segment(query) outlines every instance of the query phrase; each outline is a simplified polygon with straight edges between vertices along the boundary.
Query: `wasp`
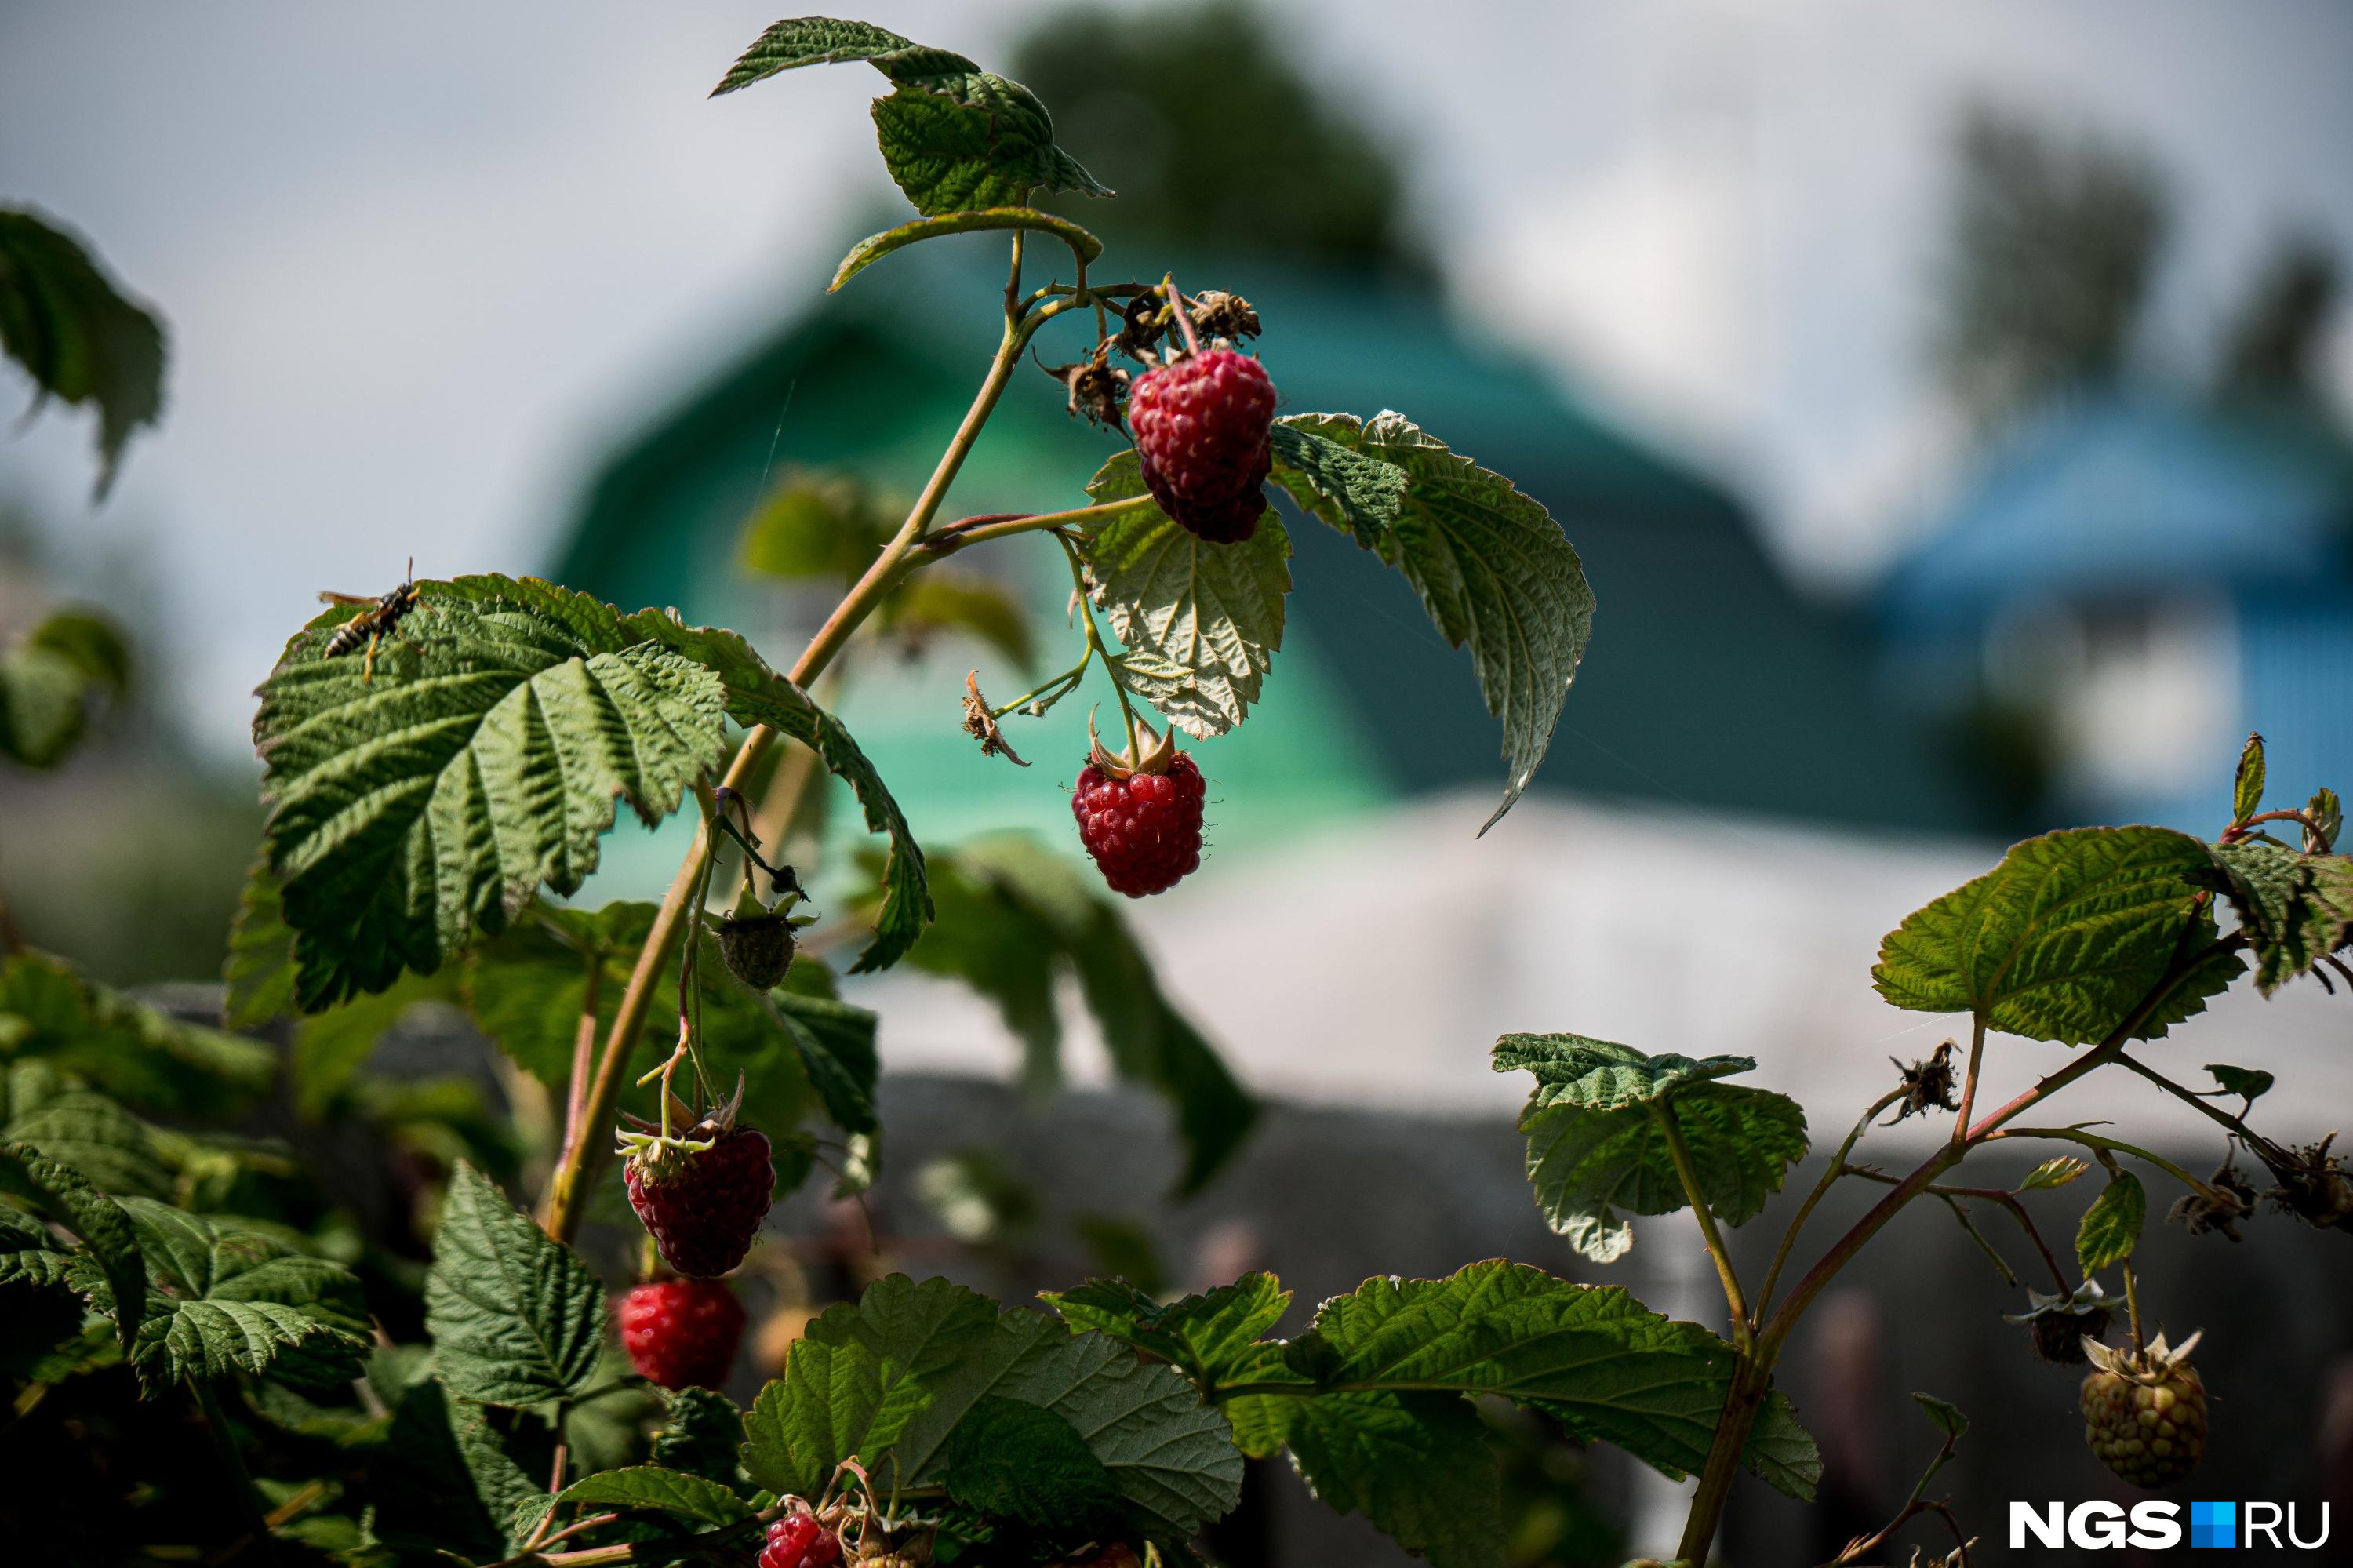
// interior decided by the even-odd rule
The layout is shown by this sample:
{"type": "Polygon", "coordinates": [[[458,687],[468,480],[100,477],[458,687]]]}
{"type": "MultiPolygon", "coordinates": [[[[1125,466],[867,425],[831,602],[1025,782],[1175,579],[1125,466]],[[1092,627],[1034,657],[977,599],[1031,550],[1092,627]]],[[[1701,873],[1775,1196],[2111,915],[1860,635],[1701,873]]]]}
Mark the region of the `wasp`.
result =
{"type": "Polygon", "coordinates": [[[354,596],[322,590],[320,597],[322,603],[364,607],[335,630],[324,648],[322,658],[332,659],[347,654],[364,644],[364,683],[372,683],[374,661],[382,639],[393,633],[401,620],[419,605],[422,596],[413,577],[413,557],[408,564],[408,576],[399,587],[379,596],[354,596]]]}

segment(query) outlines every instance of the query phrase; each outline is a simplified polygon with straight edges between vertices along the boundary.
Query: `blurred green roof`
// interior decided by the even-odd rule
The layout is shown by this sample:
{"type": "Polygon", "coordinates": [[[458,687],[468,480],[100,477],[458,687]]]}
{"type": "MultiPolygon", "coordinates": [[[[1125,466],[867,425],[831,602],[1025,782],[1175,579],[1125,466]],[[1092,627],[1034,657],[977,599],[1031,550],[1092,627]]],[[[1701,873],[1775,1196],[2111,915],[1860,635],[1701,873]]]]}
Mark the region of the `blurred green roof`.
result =
{"type": "MultiPolygon", "coordinates": [[[[1537,784],[1697,806],[1922,829],[1965,826],[1966,805],[1925,766],[1910,729],[1873,703],[1858,638],[1842,619],[1798,599],[1758,546],[1742,506],[1706,480],[1631,441],[1571,402],[1527,365],[1463,337],[1432,295],[1366,280],[1245,262],[1178,268],[1187,289],[1231,288],[1253,301],[1268,328],[1258,346],[1291,411],[1398,409],[1547,504],[1580,553],[1599,600],[1596,634],[1537,784]]],[[[559,580],[628,607],[654,603],[746,631],[781,665],[826,607],[737,572],[735,543],[765,485],[788,464],[841,468],[913,494],[962,414],[995,346],[1002,281],[995,244],[940,241],[892,257],[809,308],[623,446],[595,479],[553,568],[559,580]]],[[[1401,578],[1331,529],[1292,517],[1295,593],[1262,707],[1230,736],[1193,745],[1212,786],[1212,850],[1252,844],[1413,791],[1471,784],[1503,790],[1499,727],[1484,712],[1466,655],[1442,644],[1401,578]]],[[[1033,683],[979,648],[957,644],[900,668],[865,663],[834,701],[925,838],[952,839],[985,827],[1028,824],[1067,835],[1067,787],[1083,754],[1086,708],[1109,690],[1092,686],[1041,721],[1016,720],[1008,734],[1032,769],[983,758],[957,726],[963,673],[977,663],[985,691],[1002,702],[1033,683]]],[[[1082,505],[1082,485],[1119,440],[1068,415],[1059,384],[1028,372],[1008,389],[941,515],[1082,505]]],[[[1044,540],[1024,539],[958,557],[1007,574],[1032,602],[1046,673],[1073,659],[1063,562],[1044,540]]],[[[1049,329],[1044,358],[1077,358],[1085,328],[1049,329]]]]}

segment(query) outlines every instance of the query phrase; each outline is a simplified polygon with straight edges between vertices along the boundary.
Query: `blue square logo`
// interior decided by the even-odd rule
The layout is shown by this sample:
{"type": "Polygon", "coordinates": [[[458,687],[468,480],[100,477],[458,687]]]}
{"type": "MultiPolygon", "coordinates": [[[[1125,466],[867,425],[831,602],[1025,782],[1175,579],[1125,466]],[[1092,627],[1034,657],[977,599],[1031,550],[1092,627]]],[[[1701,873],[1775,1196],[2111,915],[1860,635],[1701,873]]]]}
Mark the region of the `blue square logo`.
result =
{"type": "Polygon", "coordinates": [[[2194,1548],[2238,1546],[2235,1526],[2236,1504],[2232,1501],[2192,1501],[2191,1506],[2190,1545],[2194,1548]]]}

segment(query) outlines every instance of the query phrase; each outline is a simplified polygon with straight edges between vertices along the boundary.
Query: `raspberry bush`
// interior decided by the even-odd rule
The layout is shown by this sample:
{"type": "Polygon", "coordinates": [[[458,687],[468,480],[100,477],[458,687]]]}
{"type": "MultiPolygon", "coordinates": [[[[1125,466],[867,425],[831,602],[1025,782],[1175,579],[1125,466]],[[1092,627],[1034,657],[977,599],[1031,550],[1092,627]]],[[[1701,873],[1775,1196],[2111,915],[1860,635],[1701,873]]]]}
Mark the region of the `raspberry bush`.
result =
{"type": "MultiPolygon", "coordinates": [[[[1742,1277],[1722,1232],[1758,1218],[1813,1140],[1795,1102],[1736,1080],[1754,1061],[1665,1055],[1568,1033],[1505,1034],[1492,1065],[1529,1075],[1528,1174],[1547,1221],[1598,1265],[1626,1254],[1635,1216],[1691,1211],[1725,1295],[1721,1327],[1667,1319],[1625,1294],[1495,1259],[1439,1279],[1372,1278],[1281,1337],[1291,1294],[1263,1272],[1172,1302],[1113,1277],[1008,1307],[944,1280],[890,1276],[812,1319],[747,1409],[719,1393],[746,1323],[734,1283],[773,1202],[826,1167],[839,1195],[863,1191],[882,1160],[876,1015],[841,1000],[828,956],[855,947],[854,973],[907,963],[970,983],[1050,1062],[1056,977],[1074,974],[1120,1072],[1165,1096],[1189,1155],[1179,1196],[1209,1180],[1250,1128],[1252,1101],[1155,981],[1113,897],[1165,891],[1199,863],[1206,788],[1189,751],[1245,721],[1282,641],[1291,525],[1335,527],[1407,577],[1444,639],[1467,650],[1504,740],[1507,811],[1539,767],[1590,630],[1594,600],[1563,529],[1536,503],[1402,417],[1280,412],[1281,330],[1229,292],[1101,279],[1102,244],[1079,225],[1025,206],[1039,190],[1110,196],[1057,143],[1044,104],[963,57],[855,22],[798,17],[770,27],[721,80],[726,93],[801,66],[866,62],[889,84],[872,111],[885,163],[919,217],[853,249],[833,287],[910,244],[983,232],[1010,239],[999,346],[928,483],[901,512],[839,476],[803,476],[761,516],[762,569],[842,588],[812,641],[781,669],[738,634],[498,575],[417,581],[394,627],[336,608],[295,631],[261,688],[254,731],[269,817],[231,945],[223,1031],[189,1024],[88,982],[0,923],[0,1280],[16,1536],[79,1563],[168,1544],[180,1557],[392,1563],[1124,1564],[1195,1560],[1202,1530],[1238,1506],[1246,1459],[1284,1456],[1317,1494],[1444,1568],[1496,1568],[1505,1547],[1495,1455],[1474,1402],[1501,1399],[1697,1485],[1680,1555],[1704,1561],[1737,1475],[1810,1499],[1820,1461],[1774,1372],[1795,1325],[1844,1266],[1917,1199],[2010,1216],[2052,1277],[2021,1304],[2028,1352],[2090,1368],[2080,1395],[2093,1451],[2129,1483],[2163,1486],[2194,1467],[2207,1439],[2202,1375],[2157,1335],[2133,1269],[2152,1176],[2181,1187],[2174,1222],[2226,1235],[2268,1207],[2324,1229],[2353,1218],[2353,1180],[2327,1149],[2288,1149],[2248,1124],[2270,1073],[2216,1065],[2212,1091],[2174,1082],[2142,1054],[2251,970],[2261,991],[2347,969],[2353,885],[2335,795],[2265,810],[2261,740],[2242,759],[2234,819],[2213,842],[2150,826],[2077,830],[2033,839],[1889,934],[1872,978],[1888,1001],[1970,1023],[1865,1109],[1787,1222],[1762,1277],[1742,1277]],[[1055,551],[1073,583],[1074,664],[1002,705],[965,682],[962,719],[984,754],[1018,765],[1018,726],[1103,676],[1120,731],[1071,768],[1073,843],[989,837],[927,854],[860,745],[819,697],[819,677],[897,640],[1028,635],[959,553],[1000,545],[1055,551]],[[1060,396],[1103,429],[1107,456],[1079,507],[940,520],[965,456],[1048,332],[1077,337],[1060,396]],[[459,1101],[370,1077],[363,1064],[415,1001],[460,1005],[549,1109],[542,1147],[459,1101]],[[282,1089],[288,1115],[396,1158],[429,1258],[354,1234],[284,1144],[217,1131],[282,1089]],[[2112,1066],[2197,1106],[2232,1154],[2207,1180],[2091,1123],[2026,1125],[2046,1099],[2112,1066]],[[778,846],[794,842],[829,772],[882,842],[867,888],[815,915],[778,846]],[[622,802],[649,825],[691,807],[700,830],[662,902],[572,906],[622,802]],[[1883,1114],[1952,1118],[1929,1157],[1900,1176],[1855,1158],[1883,1114]],[[2060,1148],[2015,1190],[1951,1180],[1978,1149],[2021,1139],[2060,1148]],[[1888,1188],[1862,1219],[1796,1266],[1820,1200],[1847,1180],[1888,1188]],[[604,1278],[574,1245],[590,1209],[643,1225],[635,1262],[604,1278]],[[2067,1268],[2033,1215],[2097,1166],[2067,1268]],[[1999,1107],[1978,1092],[1992,1054],[2042,1052],[2043,1076],[1999,1107]],[[105,1508],[62,1456],[111,1433],[105,1508]],[[668,1056],[638,1050],[659,1010],[668,1056]],[[249,1032],[291,1030],[283,1057],[249,1032]]],[[[1,213],[0,322],[8,351],[64,400],[99,405],[106,464],[156,408],[162,339],[69,238],[26,215],[1,213]]],[[[0,751],[27,766],[53,763],[125,674],[119,639],[69,612],[0,658],[0,751]]],[[[1968,1534],[1923,1478],[1902,1515],[1839,1559],[1856,1563],[1923,1512],[1968,1534]]],[[[1968,1419],[1923,1395],[1950,1459],[1968,1419]]]]}

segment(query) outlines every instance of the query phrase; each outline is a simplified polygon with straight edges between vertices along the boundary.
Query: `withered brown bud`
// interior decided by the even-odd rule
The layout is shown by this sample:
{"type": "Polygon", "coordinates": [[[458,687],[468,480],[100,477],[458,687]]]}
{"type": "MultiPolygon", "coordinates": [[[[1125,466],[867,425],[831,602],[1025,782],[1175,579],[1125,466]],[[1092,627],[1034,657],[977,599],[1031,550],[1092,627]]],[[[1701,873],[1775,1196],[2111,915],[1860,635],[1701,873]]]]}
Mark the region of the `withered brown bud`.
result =
{"type": "Polygon", "coordinates": [[[1006,740],[993,711],[976,685],[976,670],[968,673],[964,705],[963,726],[966,733],[980,740],[983,757],[1003,755],[1018,766],[1028,767],[1029,763],[1018,757],[1006,740]]]}

